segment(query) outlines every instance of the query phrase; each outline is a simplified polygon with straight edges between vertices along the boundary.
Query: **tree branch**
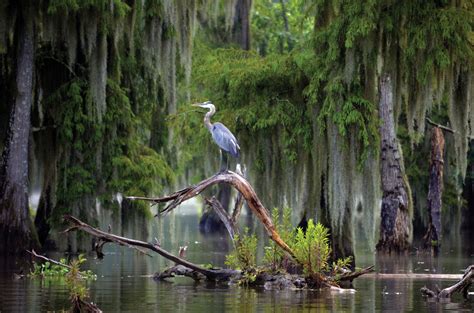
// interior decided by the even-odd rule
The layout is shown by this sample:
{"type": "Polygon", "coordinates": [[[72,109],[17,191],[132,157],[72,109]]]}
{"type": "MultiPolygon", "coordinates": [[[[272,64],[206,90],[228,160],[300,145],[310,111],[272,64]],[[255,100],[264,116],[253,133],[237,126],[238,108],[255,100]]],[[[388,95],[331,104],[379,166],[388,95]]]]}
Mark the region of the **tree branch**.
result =
{"type": "Polygon", "coordinates": [[[42,255],[37,254],[33,248],[31,251],[27,250],[26,251],[31,254],[31,255],[35,257],[46,261],[56,265],[61,266],[66,268],[71,269],[71,266],[68,265],[60,262],[53,259],[48,258],[42,255]]]}
{"type": "Polygon", "coordinates": [[[367,267],[357,271],[352,272],[345,274],[340,275],[338,281],[351,281],[360,276],[374,271],[374,265],[367,267]]]}
{"type": "Polygon", "coordinates": [[[238,234],[238,230],[235,229],[235,225],[232,221],[231,217],[229,215],[222,206],[220,202],[214,197],[210,198],[212,199],[205,199],[206,204],[210,206],[216,213],[226,228],[232,240],[234,240],[234,237],[237,231],[238,234]]]}
{"type": "Polygon", "coordinates": [[[73,226],[65,231],[66,232],[77,230],[82,230],[103,241],[112,242],[130,247],[141,247],[153,251],[170,260],[176,263],[184,266],[204,275],[208,280],[221,280],[226,279],[231,276],[233,272],[228,270],[210,270],[202,267],[176,256],[161,248],[160,246],[137,240],[119,236],[104,232],[89,225],[70,215],[65,215],[64,220],[70,223],[73,226]]]}
{"type": "Polygon", "coordinates": [[[281,239],[274,226],[267,209],[263,205],[250,184],[245,178],[231,171],[224,171],[216,174],[202,181],[196,185],[190,186],[165,197],[157,198],[151,198],[125,197],[132,200],[139,199],[149,201],[156,203],[164,203],[171,202],[158,214],[164,214],[171,211],[183,202],[197,196],[207,188],[219,183],[225,183],[229,184],[240,192],[250,208],[264,226],[268,234],[272,240],[291,256],[294,257],[294,254],[290,247],[281,239]]]}
{"type": "MultiPolygon", "coordinates": [[[[430,119],[430,118],[427,117],[425,118],[428,123],[429,124],[439,128],[443,130],[451,133],[457,135],[461,135],[459,132],[453,129],[443,125],[435,123],[435,122],[430,119]]],[[[467,136],[468,139],[473,140],[474,138],[474,137],[471,136],[467,136]]]]}
{"type": "Polygon", "coordinates": [[[458,292],[462,294],[465,299],[467,299],[468,290],[473,282],[474,278],[474,265],[470,265],[465,271],[463,276],[460,281],[455,284],[440,291],[433,291],[426,287],[421,288],[421,292],[424,296],[437,298],[438,299],[446,298],[450,298],[453,293],[458,292]]]}

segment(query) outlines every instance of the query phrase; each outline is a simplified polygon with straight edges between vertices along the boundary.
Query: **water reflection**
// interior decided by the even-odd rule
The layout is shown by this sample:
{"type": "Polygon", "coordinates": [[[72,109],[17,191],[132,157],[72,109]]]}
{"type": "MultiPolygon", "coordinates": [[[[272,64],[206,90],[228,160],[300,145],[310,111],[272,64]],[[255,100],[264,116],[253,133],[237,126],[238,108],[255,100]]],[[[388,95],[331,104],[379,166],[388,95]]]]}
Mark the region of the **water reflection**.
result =
{"type": "MultiPolygon", "coordinates": [[[[355,293],[342,293],[327,291],[268,291],[256,289],[198,284],[187,278],[177,278],[169,282],[156,282],[147,276],[164,268],[168,262],[159,256],[150,257],[141,255],[134,251],[108,244],[105,248],[105,259],[101,261],[93,260],[92,254],[86,266],[98,274],[97,281],[89,283],[91,299],[105,312],[147,312],[151,311],[174,312],[330,312],[371,312],[386,311],[391,312],[424,311],[435,312],[447,310],[472,312],[474,308],[473,296],[465,303],[458,296],[455,303],[439,303],[426,301],[421,298],[419,289],[425,285],[432,287],[436,284],[443,287],[453,282],[408,279],[379,279],[374,277],[357,279],[354,283],[355,293]]],[[[126,225],[114,225],[114,219],[101,221],[103,225],[113,224],[113,229],[121,229],[123,235],[150,241],[157,237],[164,248],[176,253],[179,246],[188,245],[187,258],[195,263],[223,265],[226,253],[233,247],[225,234],[214,236],[204,236],[198,232],[198,216],[185,209],[158,220],[154,220],[146,231],[143,226],[144,221],[137,220],[131,221],[126,225]]],[[[16,311],[21,312],[56,311],[69,308],[68,292],[63,280],[50,280],[14,279],[12,273],[18,271],[25,266],[21,261],[10,258],[0,258],[0,312],[16,311]]],[[[457,273],[473,261],[468,258],[448,250],[437,259],[425,255],[394,257],[378,257],[371,252],[356,256],[359,267],[375,264],[378,271],[385,273],[457,273]]],[[[254,229],[260,238],[264,237],[264,231],[255,225],[254,229]]],[[[51,254],[52,257],[59,258],[59,254],[51,254]]]]}

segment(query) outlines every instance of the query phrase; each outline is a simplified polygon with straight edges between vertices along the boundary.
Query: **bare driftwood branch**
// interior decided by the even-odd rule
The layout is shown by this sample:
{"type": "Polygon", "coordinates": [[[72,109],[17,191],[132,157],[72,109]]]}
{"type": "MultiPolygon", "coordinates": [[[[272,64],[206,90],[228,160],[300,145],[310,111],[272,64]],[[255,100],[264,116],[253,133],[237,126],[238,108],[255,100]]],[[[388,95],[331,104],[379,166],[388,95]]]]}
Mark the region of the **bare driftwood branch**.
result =
{"type": "MultiPolygon", "coordinates": [[[[233,225],[236,225],[240,216],[241,211],[243,204],[243,200],[244,200],[242,195],[239,191],[235,202],[231,220],[233,225]]],[[[247,171],[245,166],[244,165],[243,170],[239,165],[236,169],[237,174],[238,174],[244,178],[247,179],[246,175],[247,171]]]]}
{"type": "Polygon", "coordinates": [[[117,244],[135,248],[138,247],[144,248],[155,252],[168,259],[176,263],[186,267],[204,275],[208,280],[220,280],[227,279],[230,275],[229,271],[225,270],[213,270],[207,269],[176,256],[161,248],[160,246],[145,242],[115,235],[102,231],[91,226],[70,215],[65,215],[64,217],[65,221],[69,222],[72,226],[64,232],[76,230],[82,230],[105,242],[112,242],[117,244]]]}
{"type": "Polygon", "coordinates": [[[231,221],[233,225],[236,225],[240,216],[240,215],[244,200],[242,194],[240,193],[238,193],[234,207],[233,213],[232,216],[231,221]]]}
{"type": "Polygon", "coordinates": [[[338,279],[338,281],[351,281],[360,276],[374,271],[374,265],[367,267],[360,270],[340,275],[338,279]]]}
{"type": "Polygon", "coordinates": [[[26,251],[36,258],[41,259],[56,265],[61,266],[66,268],[71,269],[71,266],[68,265],[60,262],[53,259],[51,259],[42,255],[37,254],[33,248],[31,251],[27,250],[26,251]]]}
{"type": "Polygon", "coordinates": [[[162,214],[167,213],[171,211],[183,202],[197,196],[207,188],[218,183],[228,183],[240,192],[250,208],[264,226],[271,239],[285,251],[293,257],[294,254],[290,247],[281,239],[271,219],[267,209],[263,205],[250,184],[245,178],[231,171],[225,171],[216,174],[202,181],[196,185],[190,186],[167,196],[159,198],[127,197],[129,199],[139,199],[149,201],[156,203],[164,203],[171,202],[159,213],[162,214]]]}
{"type": "Polygon", "coordinates": [[[437,298],[438,299],[446,298],[450,298],[453,293],[458,292],[462,294],[465,299],[467,300],[468,290],[473,282],[474,278],[474,265],[470,265],[465,271],[463,276],[460,281],[453,285],[449,287],[445,288],[440,291],[433,291],[426,287],[421,288],[421,292],[424,296],[437,298]]]}
{"type": "MultiPolygon", "coordinates": [[[[426,120],[428,123],[429,124],[439,128],[443,130],[451,133],[457,135],[461,135],[459,132],[453,129],[443,125],[436,123],[427,117],[426,116],[426,120]]],[[[468,139],[473,140],[474,138],[474,137],[470,136],[467,136],[468,139]]]]}
{"type": "Polygon", "coordinates": [[[216,213],[226,228],[232,240],[234,240],[234,238],[235,234],[239,232],[238,231],[235,227],[235,225],[229,215],[218,200],[214,197],[210,198],[212,199],[205,199],[206,204],[208,204],[216,213]]]}

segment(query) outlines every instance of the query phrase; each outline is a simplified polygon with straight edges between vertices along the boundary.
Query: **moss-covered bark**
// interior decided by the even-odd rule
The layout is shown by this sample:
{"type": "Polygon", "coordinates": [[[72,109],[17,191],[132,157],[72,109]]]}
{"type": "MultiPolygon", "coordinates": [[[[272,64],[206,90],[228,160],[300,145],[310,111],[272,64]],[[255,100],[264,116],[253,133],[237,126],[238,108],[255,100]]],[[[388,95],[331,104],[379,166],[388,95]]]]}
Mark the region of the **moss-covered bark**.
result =
{"type": "Polygon", "coordinates": [[[16,85],[16,93],[15,102],[12,107],[6,142],[0,166],[0,253],[21,253],[25,249],[34,247],[38,244],[35,231],[30,216],[28,201],[28,160],[29,140],[31,124],[30,118],[33,99],[34,66],[35,48],[35,32],[29,9],[24,7],[25,3],[21,2],[20,9],[22,9],[17,30],[16,85]]]}

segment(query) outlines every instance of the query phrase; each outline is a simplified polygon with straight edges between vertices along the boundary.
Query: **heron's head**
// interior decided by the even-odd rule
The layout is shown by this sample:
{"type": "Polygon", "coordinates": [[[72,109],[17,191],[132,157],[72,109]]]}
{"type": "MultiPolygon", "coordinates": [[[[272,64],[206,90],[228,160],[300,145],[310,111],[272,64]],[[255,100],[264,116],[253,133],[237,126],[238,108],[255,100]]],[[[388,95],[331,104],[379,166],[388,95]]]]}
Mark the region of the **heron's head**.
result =
{"type": "Polygon", "coordinates": [[[191,105],[194,106],[208,109],[210,110],[215,109],[215,106],[210,102],[212,101],[208,101],[201,103],[196,103],[191,105]]]}

